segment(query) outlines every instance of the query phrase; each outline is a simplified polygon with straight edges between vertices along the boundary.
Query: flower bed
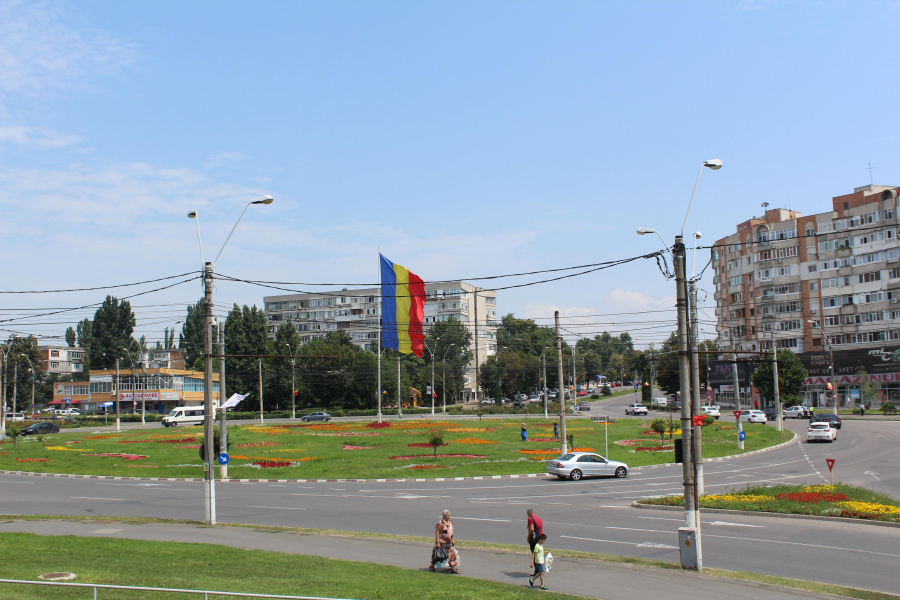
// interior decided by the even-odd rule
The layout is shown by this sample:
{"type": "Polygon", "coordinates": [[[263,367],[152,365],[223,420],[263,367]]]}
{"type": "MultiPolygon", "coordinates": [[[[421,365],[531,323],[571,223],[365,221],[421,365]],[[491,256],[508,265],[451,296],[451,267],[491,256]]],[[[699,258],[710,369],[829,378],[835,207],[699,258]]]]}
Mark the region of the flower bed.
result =
{"type": "Polygon", "coordinates": [[[368,423],[365,427],[373,429],[386,429],[391,427],[391,423],[386,421],[382,422],[372,422],[368,423]]]}
{"type": "Polygon", "coordinates": [[[241,448],[264,447],[269,447],[273,446],[282,445],[282,443],[276,442],[266,441],[261,442],[252,443],[248,443],[238,444],[234,446],[237,448],[241,448]]]}
{"type": "Polygon", "coordinates": [[[368,450],[376,448],[380,446],[356,446],[344,444],[342,449],[345,450],[368,450]]]}
{"type": "MultiPolygon", "coordinates": [[[[437,454],[437,458],[486,458],[486,455],[462,454],[437,454]]],[[[413,455],[394,456],[388,457],[394,461],[395,459],[406,460],[420,458],[433,458],[435,455],[423,454],[413,455]]]]}
{"type": "Polygon", "coordinates": [[[48,462],[51,460],[47,458],[16,458],[15,461],[18,462],[48,462]]]}
{"type": "Polygon", "coordinates": [[[177,438],[161,440],[155,440],[156,443],[169,443],[174,444],[187,443],[191,443],[197,441],[197,436],[190,437],[182,438],[177,438]]]}
{"type": "Polygon", "coordinates": [[[558,455],[559,450],[556,448],[546,448],[544,449],[524,449],[515,451],[518,453],[529,455],[545,454],[549,453],[553,453],[558,455]]]}
{"type": "MultiPolygon", "coordinates": [[[[429,448],[434,447],[428,443],[412,443],[406,445],[409,447],[425,448],[429,448]]],[[[439,445],[442,446],[446,446],[449,444],[447,443],[443,443],[439,445]]]]}
{"type": "MultiPolygon", "coordinates": [[[[830,516],[900,522],[900,504],[897,500],[864,488],[840,484],[836,485],[790,486],[759,487],[717,495],[705,495],[700,498],[700,507],[753,511],[830,516]]],[[[638,500],[642,503],[683,506],[683,496],[668,496],[638,500]]]]}
{"type": "Polygon", "coordinates": [[[670,451],[674,450],[674,446],[668,445],[660,445],[662,446],[644,447],[636,447],[634,450],[637,452],[657,452],[670,451]]]}
{"type": "Polygon", "coordinates": [[[176,448],[198,449],[203,445],[201,444],[191,444],[187,445],[177,445],[176,448]]]}
{"type": "Polygon", "coordinates": [[[141,460],[149,457],[146,455],[139,455],[119,453],[95,453],[93,454],[86,454],[83,456],[102,457],[116,457],[131,461],[132,460],[141,460]]]}
{"type": "Polygon", "coordinates": [[[534,438],[526,440],[529,442],[554,442],[559,441],[558,439],[554,438],[534,438]]]}
{"type": "Polygon", "coordinates": [[[463,438],[454,440],[450,440],[454,443],[470,444],[481,445],[494,445],[500,443],[496,441],[485,440],[478,438],[470,437],[468,438],[463,438]]]}
{"type": "Polygon", "coordinates": [[[45,446],[45,449],[51,451],[59,451],[82,452],[91,452],[91,449],[83,448],[71,448],[63,446],[45,446]]]}
{"type": "Polygon", "coordinates": [[[112,438],[123,437],[120,435],[93,435],[91,436],[87,436],[83,439],[93,439],[91,440],[108,439],[112,438]]]}
{"type": "Polygon", "coordinates": [[[445,468],[445,465],[431,464],[421,464],[419,465],[408,465],[403,468],[408,468],[414,470],[439,469],[445,468]]]}

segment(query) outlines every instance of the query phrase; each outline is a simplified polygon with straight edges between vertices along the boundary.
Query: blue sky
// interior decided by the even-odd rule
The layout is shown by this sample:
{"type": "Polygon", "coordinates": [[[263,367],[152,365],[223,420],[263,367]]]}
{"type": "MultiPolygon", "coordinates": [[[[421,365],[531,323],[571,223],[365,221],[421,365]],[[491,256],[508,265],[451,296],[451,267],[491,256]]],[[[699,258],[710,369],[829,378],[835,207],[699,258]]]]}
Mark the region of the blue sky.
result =
{"type": "MultiPolygon", "coordinates": [[[[376,249],[428,280],[481,276],[577,265],[644,254],[660,246],[656,236],[636,237],[636,227],[655,227],[669,241],[680,227],[697,171],[703,159],[721,158],[726,167],[703,175],[687,231],[701,231],[707,244],[732,232],[736,223],[761,213],[761,201],[811,214],[828,210],[831,198],[870,182],[866,162],[873,162],[875,184],[897,184],[897,60],[890,40],[900,18],[897,2],[790,2],[768,1],[672,2],[20,2],[0,0],[0,239],[7,290],[89,287],[163,277],[199,268],[195,224],[184,215],[199,210],[207,259],[216,252],[248,199],[267,192],[277,199],[270,207],[251,207],[219,262],[220,273],[263,280],[369,283],[376,277],[376,249]]],[[[673,287],[649,260],[595,274],[499,293],[498,312],[534,317],[591,315],[671,307],[673,287]]],[[[182,312],[176,305],[199,298],[199,283],[137,298],[140,332],[154,339],[182,312]]],[[[102,300],[102,291],[79,294],[0,297],[0,309],[76,306],[102,300]]],[[[261,303],[265,289],[220,281],[216,302],[261,303]]],[[[57,335],[88,310],[18,326],[17,331],[57,335]]],[[[618,332],[641,317],[584,318],[618,332]]],[[[662,340],[670,330],[663,326],[636,336],[645,342],[662,340]]]]}

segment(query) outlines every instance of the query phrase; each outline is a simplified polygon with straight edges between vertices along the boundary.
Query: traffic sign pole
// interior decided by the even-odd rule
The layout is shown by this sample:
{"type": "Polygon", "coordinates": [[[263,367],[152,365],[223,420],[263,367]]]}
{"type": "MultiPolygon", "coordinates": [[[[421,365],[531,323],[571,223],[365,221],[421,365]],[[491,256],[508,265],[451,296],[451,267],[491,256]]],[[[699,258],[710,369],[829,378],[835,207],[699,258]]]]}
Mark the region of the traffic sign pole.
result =
{"type": "Polygon", "coordinates": [[[825,460],[829,469],[830,475],[830,482],[833,486],[833,467],[835,463],[835,459],[829,459],[831,458],[825,460]]]}
{"type": "Polygon", "coordinates": [[[745,433],[743,432],[741,420],[741,411],[737,410],[732,412],[736,418],[736,425],[737,447],[740,451],[744,449],[744,443],[745,433]]]}

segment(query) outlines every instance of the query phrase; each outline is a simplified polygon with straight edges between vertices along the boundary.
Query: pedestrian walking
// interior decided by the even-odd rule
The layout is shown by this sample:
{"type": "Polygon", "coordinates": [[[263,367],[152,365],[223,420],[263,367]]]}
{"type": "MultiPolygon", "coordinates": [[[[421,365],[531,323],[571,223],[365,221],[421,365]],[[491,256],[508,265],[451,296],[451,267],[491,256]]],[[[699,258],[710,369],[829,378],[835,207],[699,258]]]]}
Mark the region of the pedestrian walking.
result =
{"type": "Polygon", "coordinates": [[[525,423],[523,422],[521,425],[521,438],[523,442],[527,442],[527,428],[525,423]]]}
{"type": "Polygon", "coordinates": [[[860,408],[861,416],[864,416],[865,414],[866,407],[865,407],[864,403],[861,402],[860,404],[860,408]]]}
{"type": "MultiPolygon", "coordinates": [[[[526,513],[527,515],[527,539],[531,552],[533,553],[539,536],[543,533],[543,526],[542,519],[536,515],[534,509],[529,508],[526,513]]],[[[538,575],[538,571],[536,569],[532,575],[538,575]]]]}
{"type": "Polygon", "coordinates": [[[553,431],[555,440],[559,440],[559,430],[558,423],[554,423],[553,431]]]}
{"type": "Polygon", "coordinates": [[[461,573],[457,568],[459,564],[459,558],[455,548],[454,531],[452,523],[450,519],[450,511],[445,509],[442,513],[441,520],[436,524],[435,533],[435,543],[432,555],[431,563],[429,569],[434,572],[436,571],[436,564],[446,562],[446,566],[450,567],[450,573],[455,574],[461,573]]]}
{"type": "Polygon", "coordinates": [[[547,539],[547,535],[541,534],[538,537],[532,553],[532,558],[530,566],[535,570],[536,575],[529,578],[529,584],[533,589],[535,578],[540,578],[540,590],[548,590],[545,584],[545,572],[546,572],[544,543],[547,539]]]}

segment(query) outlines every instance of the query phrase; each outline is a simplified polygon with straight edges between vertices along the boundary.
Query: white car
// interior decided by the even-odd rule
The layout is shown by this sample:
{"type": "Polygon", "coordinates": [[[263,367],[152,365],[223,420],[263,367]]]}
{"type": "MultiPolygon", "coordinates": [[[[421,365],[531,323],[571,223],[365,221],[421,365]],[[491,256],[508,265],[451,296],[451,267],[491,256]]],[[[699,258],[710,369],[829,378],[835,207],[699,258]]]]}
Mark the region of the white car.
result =
{"type": "Polygon", "coordinates": [[[799,419],[808,417],[808,412],[806,408],[802,406],[796,405],[783,410],[783,417],[786,418],[791,418],[791,417],[799,419]]]}
{"type": "Polygon", "coordinates": [[[720,406],[702,406],[700,410],[704,415],[713,416],[717,421],[720,417],[720,406]]]}
{"type": "Polygon", "coordinates": [[[621,462],[609,460],[597,454],[583,452],[567,453],[559,458],[549,460],[547,470],[548,474],[555,475],[560,479],[569,478],[574,481],[578,481],[587,476],[606,476],[620,478],[626,477],[630,471],[628,465],[621,462]]]}
{"type": "Polygon", "coordinates": [[[636,415],[640,414],[647,415],[648,411],[647,407],[641,403],[637,403],[629,405],[625,409],[625,415],[636,415]]]}
{"type": "Polygon", "coordinates": [[[532,403],[538,403],[542,402],[542,394],[532,394],[529,398],[529,402],[532,403]]]}
{"type": "Polygon", "coordinates": [[[768,420],[764,412],[757,410],[746,410],[741,412],[741,420],[745,422],[754,423],[760,423],[765,424],[768,420]]]}
{"type": "Polygon", "coordinates": [[[834,442],[836,439],[836,430],[827,422],[816,422],[810,424],[807,433],[807,442],[818,441],[823,441],[834,442]]]}

